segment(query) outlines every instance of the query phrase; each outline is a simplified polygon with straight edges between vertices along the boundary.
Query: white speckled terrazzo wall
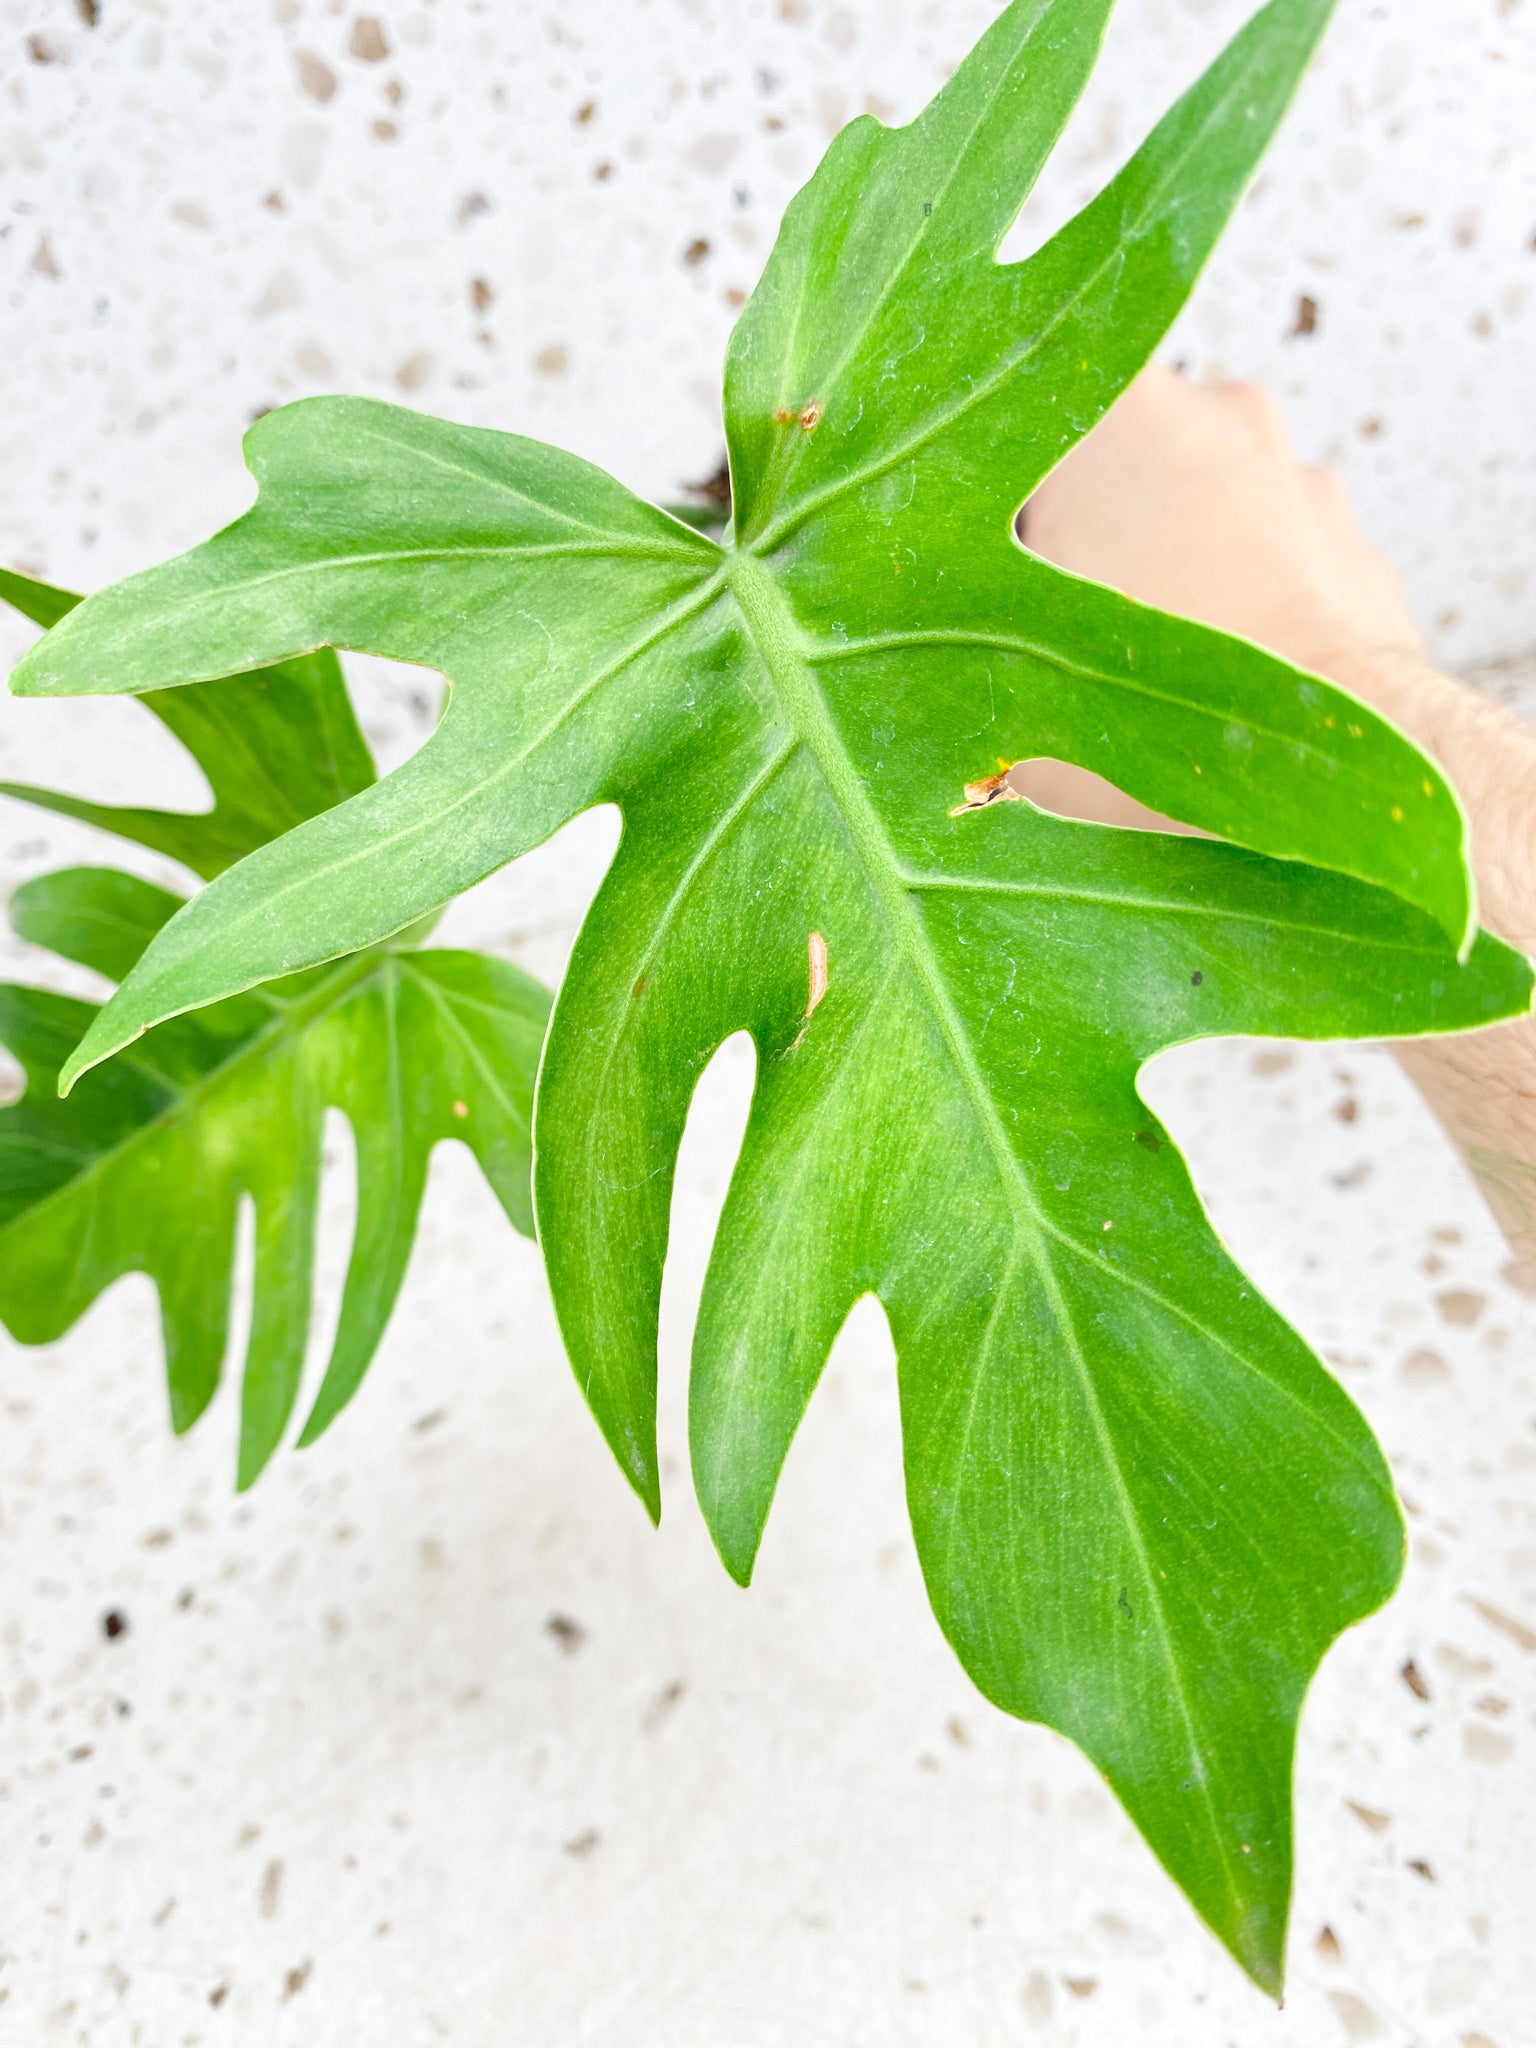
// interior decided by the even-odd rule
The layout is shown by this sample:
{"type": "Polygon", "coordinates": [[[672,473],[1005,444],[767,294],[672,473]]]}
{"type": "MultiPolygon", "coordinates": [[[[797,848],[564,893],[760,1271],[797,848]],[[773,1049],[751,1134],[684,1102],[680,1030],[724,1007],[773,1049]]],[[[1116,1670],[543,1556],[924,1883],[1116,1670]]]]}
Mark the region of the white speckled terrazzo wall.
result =
{"type": "MultiPolygon", "coordinates": [[[[903,1519],[889,1347],[876,1314],[854,1318],[795,1450],[752,1594],[723,1579],[687,1494],[681,1397],[689,1320],[750,1077],[729,1047],[700,1091],[680,1174],[662,1353],[668,1518],[651,1536],[569,1384],[533,1252],[507,1232],[461,1152],[443,1153],[408,1293],[368,1387],[341,1427],[234,1501],[230,1388],[189,1441],[168,1440],[152,1297],[130,1281],[48,1351],[0,1350],[0,2048],[418,2048],[1124,2048],[1522,2048],[1535,2037],[1536,1323],[1480,1202],[1394,1065],[1375,1051],[1229,1045],[1161,1061],[1150,1086],[1234,1250],[1332,1361],[1385,1440],[1409,1508],[1413,1553],[1403,1594],[1333,1653],[1313,1693],[1301,1740],[1298,1898],[1287,2010],[1268,2008],[1191,1919],[1086,1765],[1052,1735],[1006,1722],[972,1694],[928,1618],[903,1519]]],[[[320,0],[0,0],[0,558],[86,588],[187,545],[248,502],[238,436],[256,410],[309,391],[352,389],[564,442],[660,496],[716,465],[718,358],[786,200],[839,122],[864,107],[905,119],[991,15],[986,0],[651,0],[331,6],[320,0]]],[[[1442,659],[1487,664],[1517,699],[1536,618],[1536,0],[1343,0],[1325,55],[1170,350],[1198,372],[1262,377],[1283,394],[1302,449],[1345,470],[1370,532],[1397,556],[1442,659]]],[[[1124,0],[1109,59],[1019,237],[1038,236],[1084,197],[1248,9],[1245,0],[1124,0]]],[[[0,705],[0,770],[123,800],[196,803],[196,776],[132,705],[0,705]]],[[[553,979],[613,837],[597,816],[457,907],[449,937],[497,947],[553,979]]],[[[65,860],[115,858],[161,879],[173,872],[61,822],[0,806],[0,890],[65,860]]],[[[399,760],[431,721],[430,678],[359,663],[365,721],[383,759],[399,760]]],[[[321,1262],[334,1285],[347,1217],[341,1136],[321,1262]]],[[[0,972],[59,979],[57,964],[6,937],[0,972]]]]}

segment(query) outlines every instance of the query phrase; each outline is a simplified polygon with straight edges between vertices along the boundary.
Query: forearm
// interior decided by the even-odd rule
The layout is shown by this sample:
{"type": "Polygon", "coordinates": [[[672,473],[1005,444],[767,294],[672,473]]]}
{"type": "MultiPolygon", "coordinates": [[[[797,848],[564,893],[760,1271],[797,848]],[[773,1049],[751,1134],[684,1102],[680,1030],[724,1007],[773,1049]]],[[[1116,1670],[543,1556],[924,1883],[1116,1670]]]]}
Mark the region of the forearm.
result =
{"type": "MultiPolygon", "coordinates": [[[[1320,652],[1309,664],[1360,695],[1398,724],[1440,764],[1457,788],[1469,816],[1481,921],[1499,936],[1528,952],[1536,953],[1536,732],[1511,713],[1410,655],[1352,649],[1345,653],[1320,652]]],[[[1529,1018],[1479,1033],[1409,1042],[1395,1048],[1397,1056],[1473,1170],[1511,1245],[1519,1278],[1536,1286],[1536,1019],[1529,1018]]]]}

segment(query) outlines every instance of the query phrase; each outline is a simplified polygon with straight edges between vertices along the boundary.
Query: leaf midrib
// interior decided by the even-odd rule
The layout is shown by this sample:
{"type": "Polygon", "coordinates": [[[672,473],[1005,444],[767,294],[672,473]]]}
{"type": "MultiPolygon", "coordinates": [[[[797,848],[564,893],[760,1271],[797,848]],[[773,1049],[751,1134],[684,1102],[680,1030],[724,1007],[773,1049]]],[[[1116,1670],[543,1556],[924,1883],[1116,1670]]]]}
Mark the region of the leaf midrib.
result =
{"type": "MultiPolygon", "coordinates": [[[[732,557],[727,576],[755,648],[769,676],[791,729],[813,757],[850,833],[863,866],[876,891],[896,941],[926,995],[967,1084],[1006,1183],[1018,1185],[1017,1163],[978,1069],[965,1044],[963,1030],[908,896],[904,874],[888,835],[843,745],[805,652],[795,617],[771,573],[745,550],[732,557]]],[[[1038,1218],[1031,1203],[1023,1218],[1038,1232],[1038,1218]]]]}
{"type": "MultiPolygon", "coordinates": [[[[816,396],[825,408],[839,390],[848,367],[854,363],[884,309],[939,220],[939,206],[964,167],[977,136],[994,111],[991,102],[982,99],[950,166],[932,190],[927,208],[915,218],[913,233],[881,284],[862,321],[814,391],[806,388],[806,375],[794,361],[806,308],[812,297],[802,276],[783,358],[784,374],[779,386],[780,409],[790,405],[797,414],[808,398],[816,396]]],[[[771,512],[772,497],[790,487],[801,455],[809,443],[805,434],[782,436],[770,455],[768,471],[755,501],[771,512]]],[[[936,99],[912,121],[894,129],[876,122],[887,140],[894,166],[899,172],[901,152],[919,144],[936,99]]],[[[1055,0],[1038,0],[1037,8],[1023,28],[1014,49],[1009,69],[1033,40],[1051,11],[1055,0]]],[[[749,528],[738,536],[738,545],[751,545],[754,537],[749,528]]]]}
{"type": "Polygon", "coordinates": [[[1171,1636],[1150,1557],[1102,1404],[1050,1255],[1048,1226],[1001,1122],[907,891],[904,875],[884,827],[844,747],[805,652],[793,612],[770,571],[747,549],[730,556],[724,574],[790,727],[816,763],[884,911],[894,942],[927,1000],[993,1158],[1002,1192],[1048,1297],[1136,1559],[1195,1768],[1196,1779],[1225,1876],[1229,1898],[1235,1905],[1244,1895],[1227,1850],[1180,1661],[1171,1636]]]}

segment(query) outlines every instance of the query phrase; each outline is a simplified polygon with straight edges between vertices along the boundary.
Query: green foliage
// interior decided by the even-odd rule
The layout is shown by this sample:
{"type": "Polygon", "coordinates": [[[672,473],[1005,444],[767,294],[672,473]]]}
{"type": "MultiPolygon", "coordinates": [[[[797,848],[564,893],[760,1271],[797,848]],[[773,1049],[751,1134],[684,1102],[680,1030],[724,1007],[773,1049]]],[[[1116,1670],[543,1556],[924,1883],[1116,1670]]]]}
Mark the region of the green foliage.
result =
{"type": "MultiPolygon", "coordinates": [[[[55,791],[0,781],[0,793],[102,828],[173,858],[208,881],[257,848],[374,783],[374,765],[355,721],[338,660],[326,647],[281,663],[221,679],[218,687],[143,692],[139,700],[193,756],[209,783],[215,801],[208,812],[192,815],[96,804],[55,791]]],[[[0,597],[39,625],[50,627],[82,601],[77,595],[0,568],[0,597]]]]}
{"type": "MultiPolygon", "coordinates": [[[[357,1139],[358,1221],[330,1364],[300,1440],[310,1443],[352,1397],[382,1336],[405,1273],[433,1145],[452,1137],[470,1145],[515,1226],[531,1235],[529,1138],[533,1083],[548,1005],[547,992],[510,965],[469,952],[417,949],[409,938],[279,982],[153,1029],[61,1101],[56,1084],[63,1061],[97,1014],[94,1006],[36,988],[0,984],[0,1038],[22,1065],[26,1093],[0,1114],[0,1318],[25,1343],[53,1341],[122,1273],[146,1271],[159,1287],[173,1426],[186,1430],[215,1393],[225,1352],[238,1204],[247,1194],[255,1207],[255,1300],[243,1378],[239,1481],[249,1485],[278,1443],[295,1402],[311,1319],[311,1275],[325,1108],[343,1110],[357,1139]]],[[[93,822],[214,874],[250,847],[374,779],[335,659],[331,654],[145,699],[198,759],[218,799],[205,817],[101,807],[45,791],[0,784],[0,792],[93,822]]],[[[10,919],[20,937],[119,981],[183,900],[118,870],[82,868],[50,874],[16,891],[10,919]]],[[[42,623],[77,600],[6,573],[0,592],[42,623]]]]}
{"type": "Polygon", "coordinates": [[[559,993],[538,1090],[536,1208],[555,1303],[576,1374],[631,1483],[656,1513],[655,1332],[675,1154],[694,1083],[720,1041],[746,1028],[759,1051],[752,1117],[715,1246],[695,1341],[689,1413],[697,1493],[728,1569],[748,1578],[782,1462],[840,1322],[863,1293],[885,1304],[899,1360],[908,1501],[934,1611],[977,1685],[1008,1711],[1061,1728],[1092,1757],[1195,1906],[1260,1984],[1278,1986],[1291,1875],[1290,1772],[1301,1696],[1329,1641],[1391,1592],[1403,1533],[1385,1463],[1354,1405],[1227,1257],[1135,1083],[1158,1048],[1217,1033],[1374,1036],[1470,1028],[1528,1007],[1527,965],[1475,927],[1457,799],[1405,738],[1343,693],[1254,649],[1061,574],[1016,544],[1018,504],[1142,366],[1183,302],[1313,50],[1331,0],[1271,0],[1097,201],[1027,263],[999,267],[994,255],[1090,71],[1110,0],[1014,0],[924,115],[903,131],[855,121],[794,204],[726,363],[734,530],[721,547],[559,450],[355,400],[313,400],[263,418],[246,440],[257,506],[193,554],[90,600],[17,671],[22,692],[137,691],[351,645],[442,670],[452,695],[439,731],[402,770],[255,852],[172,920],[86,1035],[67,1080],[176,1015],[381,941],[598,802],[622,808],[625,834],[559,993]],[[1002,763],[1042,754],[1080,763],[1215,839],[1132,834],[962,796],[1002,763]]]}

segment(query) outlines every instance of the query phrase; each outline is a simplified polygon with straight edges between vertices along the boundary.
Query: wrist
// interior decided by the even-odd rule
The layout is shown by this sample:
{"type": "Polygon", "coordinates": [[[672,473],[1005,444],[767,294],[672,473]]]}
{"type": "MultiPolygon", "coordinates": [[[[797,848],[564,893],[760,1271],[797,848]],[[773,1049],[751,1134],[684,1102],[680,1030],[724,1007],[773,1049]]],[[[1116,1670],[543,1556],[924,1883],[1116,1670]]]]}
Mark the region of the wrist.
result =
{"type": "Polygon", "coordinates": [[[1431,667],[1421,643],[1377,639],[1319,622],[1287,635],[1292,645],[1281,650],[1290,661],[1339,685],[1389,717],[1398,717],[1395,707],[1419,699],[1430,686],[1456,692],[1460,687],[1431,667]]]}

